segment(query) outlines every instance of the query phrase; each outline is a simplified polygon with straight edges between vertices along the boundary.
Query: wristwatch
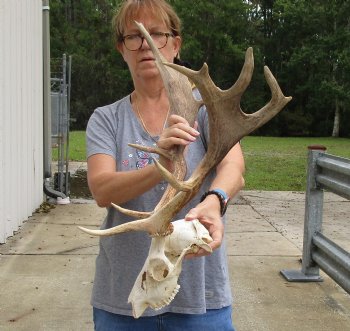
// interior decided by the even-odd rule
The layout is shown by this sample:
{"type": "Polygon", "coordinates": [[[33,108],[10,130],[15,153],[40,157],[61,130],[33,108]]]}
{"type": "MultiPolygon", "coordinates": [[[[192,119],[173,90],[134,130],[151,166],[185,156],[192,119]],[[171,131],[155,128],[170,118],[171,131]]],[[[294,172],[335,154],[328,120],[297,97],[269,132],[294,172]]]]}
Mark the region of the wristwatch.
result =
{"type": "Polygon", "coordinates": [[[223,190],[219,189],[212,189],[214,190],[210,190],[204,193],[201,198],[200,201],[201,202],[209,195],[213,194],[217,196],[220,202],[220,213],[222,217],[226,212],[228,204],[230,200],[229,196],[223,190]]]}

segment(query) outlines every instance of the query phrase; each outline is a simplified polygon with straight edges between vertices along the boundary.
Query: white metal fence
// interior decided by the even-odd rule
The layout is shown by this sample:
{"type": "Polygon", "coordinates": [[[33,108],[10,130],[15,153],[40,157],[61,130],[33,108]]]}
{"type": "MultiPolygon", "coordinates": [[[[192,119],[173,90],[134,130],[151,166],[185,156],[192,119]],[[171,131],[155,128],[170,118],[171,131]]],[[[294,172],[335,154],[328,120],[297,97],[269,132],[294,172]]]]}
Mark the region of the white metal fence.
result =
{"type": "Polygon", "coordinates": [[[6,238],[12,235],[19,227],[43,201],[43,85],[42,80],[43,76],[42,47],[42,0],[0,0],[0,243],[5,242],[6,238]]]}

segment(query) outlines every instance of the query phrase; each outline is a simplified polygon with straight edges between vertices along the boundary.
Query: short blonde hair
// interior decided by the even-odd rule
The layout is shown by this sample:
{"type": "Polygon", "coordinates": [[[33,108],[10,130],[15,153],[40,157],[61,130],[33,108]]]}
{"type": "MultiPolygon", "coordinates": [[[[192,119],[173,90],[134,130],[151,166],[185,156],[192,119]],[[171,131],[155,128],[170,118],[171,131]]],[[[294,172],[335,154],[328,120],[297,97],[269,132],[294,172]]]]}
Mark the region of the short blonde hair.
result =
{"type": "Polygon", "coordinates": [[[163,0],[126,0],[121,2],[121,4],[113,18],[112,23],[115,41],[117,42],[121,42],[125,31],[126,26],[131,22],[137,17],[141,10],[145,9],[147,10],[156,17],[161,19],[170,30],[174,36],[180,36],[181,32],[181,23],[180,19],[172,7],[167,1],[163,0]]]}

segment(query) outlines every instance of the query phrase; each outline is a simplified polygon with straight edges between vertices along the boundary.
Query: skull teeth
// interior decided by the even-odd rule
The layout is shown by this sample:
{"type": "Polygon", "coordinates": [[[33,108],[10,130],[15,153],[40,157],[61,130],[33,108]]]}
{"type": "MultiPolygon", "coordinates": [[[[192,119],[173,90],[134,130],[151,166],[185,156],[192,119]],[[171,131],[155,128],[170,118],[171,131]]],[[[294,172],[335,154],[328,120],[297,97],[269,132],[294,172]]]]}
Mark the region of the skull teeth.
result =
{"type": "Polygon", "coordinates": [[[158,310],[170,304],[173,299],[174,299],[176,295],[179,291],[180,287],[180,285],[177,285],[174,289],[171,295],[167,298],[151,306],[153,310],[158,310]]]}

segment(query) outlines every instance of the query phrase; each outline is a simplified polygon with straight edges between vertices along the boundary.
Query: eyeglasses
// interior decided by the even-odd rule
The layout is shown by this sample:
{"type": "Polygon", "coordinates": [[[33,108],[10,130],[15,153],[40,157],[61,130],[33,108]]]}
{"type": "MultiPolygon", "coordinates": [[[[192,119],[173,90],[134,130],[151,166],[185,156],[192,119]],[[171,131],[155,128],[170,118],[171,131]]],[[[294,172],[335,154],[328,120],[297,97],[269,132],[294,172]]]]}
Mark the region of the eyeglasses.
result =
{"type": "MultiPolygon", "coordinates": [[[[142,36],[138,34],[129,34],[131,35],[126,35],[122,37],[122,40],[126,48],[131,51],[135,51],[139,50],[142,46],[145,37],[142,36]]],[[[158,49],[164,48],[167,44],[168,40],[169,37],[173,37],[173,33],[155,32],[151,32],[150,35],[155,45],[158,49]]]]}

